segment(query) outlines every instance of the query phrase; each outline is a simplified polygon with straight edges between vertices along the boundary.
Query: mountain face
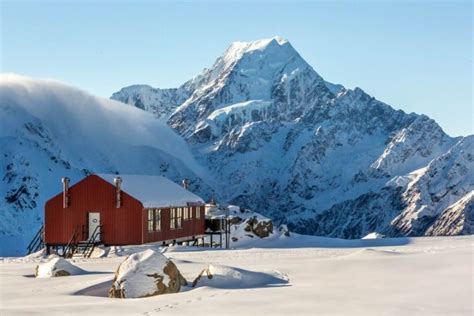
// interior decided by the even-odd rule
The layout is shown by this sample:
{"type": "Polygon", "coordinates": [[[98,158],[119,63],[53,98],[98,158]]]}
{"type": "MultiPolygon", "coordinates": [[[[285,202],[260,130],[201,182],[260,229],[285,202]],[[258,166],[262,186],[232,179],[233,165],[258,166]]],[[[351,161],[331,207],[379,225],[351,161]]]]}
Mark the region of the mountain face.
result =
{"type": "Polygon", "coordinates": [[[73,183],[92,172],[163,175],[178,182],[185,178],[192,179],[193,190],[204,192],[211,190],[198,175],[199,168],[185,142],[168,127],[160,123],[150,114],[114,101],[95,97],[81,91],[53,81],[31,79],[14,75],[2,75],[0,83],[0,143],[1,147],[0,166],[3,175],[0,181],[0,191],[3,198],[0,201],[0,255],[16,255],[24,253],[26,246],[43,222],[43,208],[45,201],[62,190],[61,177],[69,177],[73,183]]]}
{"type": "Polygon", "coordinates": [[[111,97],[127,104],[99,98],[60,83],[11,75],[0,76],[0,167],[3,171],[0,188],[3,198],[0,203],[0,256],[23,254],[26,246],[42,223],[44,202],[61,190],[61,177],[70,177],[73,183],[89,173],[117,173],[163,175],[177,182],[184,178],[191,179],[191,190],[208,199],[212,197],[220,202],[241,205],[272,218],[275,225],[286,224],[293,231],[317,235],[357,239],[375,231],[391,236],[453,235],[473,233],[474,155],[474,136],[451,138],[428,116],[403,112],[375,99],[359,88],[351,89],[325,81],[286,40],[277,37],[248,43],[236,42],[210,67],[176,89],[159,89],[140,84],[122,89],[111,97]]]}
{"type": "Polygon", "coordinates": [[[461,234],[469,232],[472,216],[472,192],[474,188],[472,137],[451,138],[435,122],[426,116],[396,110],[372,97],[359,88],[351,89],[325,81],[298,53],[286,39],[276,38],[246,43],[238,42],[232,44],[213,66],[173,91],[187,91],[173,94],[173,100],[185,96],[177,102],[169,102],[161,90],[149,88],[138,91],[134,85],[113,95],[114,99],[134,105],[137,99],[142,101],[140,108],[157,112],[189,145],[196,159],[208,172],[212,179],[210,183],[218,200],[255,209],[298,232],[344,238],[359,238],[375,230],[392,236],[405,235],[461,234]]]}

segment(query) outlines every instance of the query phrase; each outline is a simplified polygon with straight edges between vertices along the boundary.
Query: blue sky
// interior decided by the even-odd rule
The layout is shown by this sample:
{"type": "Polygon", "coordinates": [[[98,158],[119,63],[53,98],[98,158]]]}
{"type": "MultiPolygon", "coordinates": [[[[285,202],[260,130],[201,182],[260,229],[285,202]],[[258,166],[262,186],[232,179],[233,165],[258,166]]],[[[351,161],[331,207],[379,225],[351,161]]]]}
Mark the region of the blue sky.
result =
{"type": "Polygon", "coordinates": [[[473,10],[471,1],[380,1],[173,1],[164,2],[146,1],[1,1],[1,71],[61,80],[97,95],[107,97],[122,87],[137,83],[145,83],[157,87],[176,87],[211,65],[233,40],[247,41],[279,35],[288,39],[306,60],[327,80],[352,88],[358,86],[370,94],[398,109],[426,114],[434,119],[452,136],[473,134],[472,83],[472,18],[473,10]]]}

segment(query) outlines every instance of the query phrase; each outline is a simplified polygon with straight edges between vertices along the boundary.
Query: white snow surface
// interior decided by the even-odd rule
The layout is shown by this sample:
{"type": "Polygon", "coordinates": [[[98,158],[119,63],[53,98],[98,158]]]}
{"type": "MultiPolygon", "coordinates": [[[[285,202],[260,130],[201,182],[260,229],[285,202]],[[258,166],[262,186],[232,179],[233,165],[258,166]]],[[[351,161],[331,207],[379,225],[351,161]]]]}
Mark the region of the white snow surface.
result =
{"type": "Polygon", "coordinates": [[[370,233],[363,237],[362,239],[378,239],[386,237],[382,234],[375,232],[371,232],[373,233],[370,233]]]}
{"type": "Polygon", "coordinates": [[[56,257],[44,263],[39,264],[37,272],[37,278],[47,278],[56,277],[55,273],[59,270],[66,271],[71,275],[75,275],[84,274],[85,272],[84,270],[78,267],[67,260],[62,258],[56,257]]]}
{"type": "Polygon", "coordinates": [[[101,178],[114,185],[114,179],[119,176],[122,180],[122,190],[133,196],[135,198],[142,202],[144,208],[174,206],[185,206],[189,203],[198,203],[203,204],[204,200],[190,191],[162,176],[127,175],[105,174],[96,174],[101,178]]]}
{"type": "MultiPolygon", "coordinates": [[[[210,264],[217,270],[217,282],[200,285],[196,288],[183,288],[181,293],[129,300],[110,299],[106,296],[117,268],[125,257],[111,254],[112,248],[105,258],[75,259],[73,263],[90,272],[86,274],[60,278],[35,279],[30,277],[37,263],[24,258],[5,258],[0,261],[0,315],[9,315],[193,315],[340,315],[473,315],[473,289],[472,284],[473,236],[450,237],[396,238],[368,240],[344,240],[292,234],[290,238],[274,240],[251,248],[230,250],[209,249],[194,247],[175,247],[165,248],[164,255],[175,263],[186,279],[192,280],[210,264]],[[239,274],[244,280],[248,275],[258,278],[259,282],[252,284],[245,282],[239,283],[239,274]]],[[[122,250],[121,256],[149,249],[160,251],[160,246],[145,245],[132,247],[114,247],[122,250]]]]}

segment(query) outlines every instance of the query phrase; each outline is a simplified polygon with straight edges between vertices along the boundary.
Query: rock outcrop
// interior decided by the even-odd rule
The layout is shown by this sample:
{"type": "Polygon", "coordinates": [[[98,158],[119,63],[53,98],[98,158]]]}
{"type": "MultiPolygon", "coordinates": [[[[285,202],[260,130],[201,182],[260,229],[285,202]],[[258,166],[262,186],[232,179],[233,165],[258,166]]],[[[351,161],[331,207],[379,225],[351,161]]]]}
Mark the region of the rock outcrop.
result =
{"type": "Polygon", "coordinates": [[[271,234],[273,233],[273,224],[271,220],[270,219],[266,219],[258,218],[257,216],[253,216],[253,217],[247,219],[244,224],[245,226],[244,230],[248,232],[251,232],[258,237],[263,238],[267,237],[271,234]]]}
{"type": "MultiPolygon", "coordinates": [[[[197,158],[207,169],[215,184],[215,196],[219,201],[257,210],[277,223],[287,224],[291,230],[300,233],[345,238],[360,238],[375,230],[389,236],[411,235],[416,236],[428,234],[428,229],[443,211],[471,190],[474,179],[471,169],[472,145],[468,137],[449,137],[435,121],[426,116],[397,110],[369,95],[360,88],[350,89],[327,82],[303,59],[287,40],[277,37],[248,43],[236,42],[206,70],[178,89],[189,92],[189,97],[171,110],[161,105],[166,98],[161,91],[138,90],[133,87],[121,91],[115,98],[130,104],[130,98],[147,100],[150,108],[157,107],[168,114],[168,124],[187,141],[197,158]],[[431,165],[429,169],[452,178],[455,182],[441,181],[433,185],[425,175],[422,180],[428,187],[396,188],[387,184],[395,179],[410,178],[410,174],[431,165]],[[464,156],[458,163],[451,163],[448,153],[453,157],[464,156]]],[[[465,234],[467,230],[445,228],[435,230],[440,234],[465,234]]],[[[461,202],[449,213],[451,217],[466,213],[461,202]]],[[[255,237],[252,223],[248,230],[249,237],[255,237]]],[[[448,223],[443,219],[437,225],[448,223]]]]}

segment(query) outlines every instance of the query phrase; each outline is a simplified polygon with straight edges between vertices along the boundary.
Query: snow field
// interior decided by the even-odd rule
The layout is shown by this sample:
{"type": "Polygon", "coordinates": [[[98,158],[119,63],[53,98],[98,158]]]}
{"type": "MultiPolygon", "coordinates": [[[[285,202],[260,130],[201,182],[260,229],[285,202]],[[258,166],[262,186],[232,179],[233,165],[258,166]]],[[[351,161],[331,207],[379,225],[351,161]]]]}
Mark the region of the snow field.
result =
{"type": "Polygon", "coordinates": [[[172,259],[188,281],[211,264],[221,277],[230,274],[232,283],[238,280],[239,273],[244,278],[255,273],[263,279],[270,277],[288,278],[289,282],[249,284],[245,282],[230,287],[229,277],[223,285],[204,284],[194,289],[187,288],[180,293],[140,299],[109,299],[104,292],[111,283],[117,267],[125,257],[110,257],[75,260],[75,264],[89,272],[83,275],[44,279],[29,278],[37,263],[26,260],[4,258],[0,264],[1,287],[0,294],[1,315],[47,314],[52,315],[76,314],[187,315],[212,315],[219,314],[234,315],[257,314],[280,315],[319,315],[472,315],[473,236],[399,239],[359,240],[359,245],[343,243],[343,241],[326,239],[326,243],[316,238],[311,247],[311,237],[300,237],[285,247],[240,249],[236,250],[205,250],[176,247],[165,252],[166,256],[172,259]]]}

